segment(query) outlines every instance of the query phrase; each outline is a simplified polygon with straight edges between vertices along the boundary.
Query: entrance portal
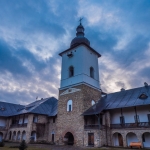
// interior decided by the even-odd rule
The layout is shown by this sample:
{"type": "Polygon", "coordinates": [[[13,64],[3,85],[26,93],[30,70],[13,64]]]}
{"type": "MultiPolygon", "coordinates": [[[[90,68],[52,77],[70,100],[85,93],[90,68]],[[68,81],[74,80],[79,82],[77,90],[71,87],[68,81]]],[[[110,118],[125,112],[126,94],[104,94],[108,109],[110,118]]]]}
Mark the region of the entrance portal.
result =
{"type": "Polygon", "coordinates": [[[72,133],[71,132],[67,132],[64,137],[67,145],[73,145],[74,143],[74,138],[72,133]]]}
{"type": "Polygon", "coordinates": [[[90,146],[94,146],[94,133],[88,133],[88,145],[90,146]]]}

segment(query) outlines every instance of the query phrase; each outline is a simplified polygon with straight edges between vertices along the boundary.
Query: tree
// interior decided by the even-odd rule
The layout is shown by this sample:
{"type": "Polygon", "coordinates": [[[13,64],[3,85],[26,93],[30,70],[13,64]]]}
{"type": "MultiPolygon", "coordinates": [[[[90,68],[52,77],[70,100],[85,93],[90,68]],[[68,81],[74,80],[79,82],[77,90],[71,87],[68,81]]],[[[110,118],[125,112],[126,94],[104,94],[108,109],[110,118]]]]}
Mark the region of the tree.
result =
{"type": "Polygon", "coordinates": [[[20,144],[19,149],[20,150],[26,150],[27,149],[27,145],[24,139],[20,144]]]}

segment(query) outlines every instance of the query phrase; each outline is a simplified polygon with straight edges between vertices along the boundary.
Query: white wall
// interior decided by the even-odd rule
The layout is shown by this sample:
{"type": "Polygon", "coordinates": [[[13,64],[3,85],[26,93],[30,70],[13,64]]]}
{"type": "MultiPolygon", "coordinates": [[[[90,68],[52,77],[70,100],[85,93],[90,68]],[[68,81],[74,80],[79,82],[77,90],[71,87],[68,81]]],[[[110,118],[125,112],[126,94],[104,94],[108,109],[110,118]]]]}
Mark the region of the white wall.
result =
{"type": "Polygon", "coordinates": [[[119,109],[113,109],[115,110],[111,110],[110,113],[111,124],[120,124],[120,122],[121,110],[119,109]]]}
{"type": "MultiPolygon", "coordinates": [[[[139,115],[140,122],[148,122],[148,119],[147,114],[150,114],[150,106],[138,106],[136,107],[137,113],[137,115],[139,115]]],[[[122,113],[124,117],[125,121],[125,123],[135,123],[134,116],[135,116],[135,112],[134,107],[130,107],[128,108],[124,108],[122,109],[122,113]]],[[[119,108],[120,109],[116,109],[110,110],[111,120],[111,124],[120,124],[121,109],[119,108]]]]}
{"type": "Polygon", "coordinates": [[[75,48],[71,50],[70,49],[70,53],[72,50],[73,56],[74,57],[69,58],[67,55],[68,52],[64,53],[62,56],[62,62],[61,79],[61,84],[60,88],[62,88],[73,84],[77,84],[83,82],[84,82],[93,86],[99,89],[100,88],[99,81],[99,75],[98,62],[98,58],[97,54],[94,53],[89,49],[83,45],[79,45],[81,46],[75,48]],[[72,66],[74,67],[74,76],[69,78],[69,67],[72,66]],[[93,67],[94,69],[94,79],[90,77],[90,67],[93,67]]]}
{"type": "Polygon", "coordinates": [[[28,123],[28,116],[25,116],[24,121],[24,123],[28,123]]]}
{"type": "Polygon", "coordinates": [[[137,113],[139,116],[140,122],[148,122],[148,119],[147,114],[150,114],[150,106],[138,106],[137,109],[137,113]]]}
{"type": "Polygon", "coordinates": [[[4,118],[0,118],[0,125],[1,127],[5,127],[6,125],[6,119],[4,118]]]}
{"type": "Polygon", "coordinates": [[[122,109],[124,118],[125,118],[125,123],[135,123],[134,116],[135,116],[135,112],[134,107],[130,107],[128,108],[124,108],[122,109]]]}

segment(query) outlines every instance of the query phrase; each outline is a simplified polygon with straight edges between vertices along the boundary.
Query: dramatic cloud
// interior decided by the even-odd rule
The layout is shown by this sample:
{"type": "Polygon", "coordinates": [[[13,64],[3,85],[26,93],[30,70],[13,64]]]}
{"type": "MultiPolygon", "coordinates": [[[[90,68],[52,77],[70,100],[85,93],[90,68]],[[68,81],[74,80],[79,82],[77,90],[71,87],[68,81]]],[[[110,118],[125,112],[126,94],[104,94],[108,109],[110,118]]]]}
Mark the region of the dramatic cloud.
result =
{"type": "Polygon", "coordinates": [[[99,60],[99,67],[101,87],[104,91],[109,93],[117,91],[123,88],[127,89],[142,86],[144,82],[150,83],[150,32],[150,2],[146,0],[112,0],[108,1],[90,0],[74,0],[70,1],[66,0],[34,0],[30,1],[22,0],[1,0],[0,3],[0,82],[0,101],[4,101],[25,104],[34,101],[37,96],[40,98],[45,97],[54,96],[57,98],[60,81],[61,65],[61,58],[58,53],[68,48],[72,39],[75,37],[75,32],[79,17],[84,17],[83,24],[85,28],[85,35],[90,41],[92,47],[99,52],[102,56],[99,60]]]}

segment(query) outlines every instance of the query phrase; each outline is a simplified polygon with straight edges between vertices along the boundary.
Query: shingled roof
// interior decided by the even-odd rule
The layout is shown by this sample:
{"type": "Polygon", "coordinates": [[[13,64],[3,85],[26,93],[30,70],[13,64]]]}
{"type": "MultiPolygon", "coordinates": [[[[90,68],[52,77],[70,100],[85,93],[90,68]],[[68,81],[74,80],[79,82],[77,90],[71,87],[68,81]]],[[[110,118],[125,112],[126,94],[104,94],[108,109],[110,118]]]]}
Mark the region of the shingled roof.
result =
{"type": "Polygon", "coordinates": [[[0,102],[0,116],[1,116],[5,117],[10,116],[16,113],[18,109],[20,109],[24,107],[23,105],[9,103],[7,102],[0,102]]]}
{"type": "Polygon", "coordinates": [[[143,86],[145,87],[141,87],[133,89],[121,91],[113,93],[108,94],[100,99],[97,103],[84,112],[82,115],[88,115],[97,114],[103,111],[104,110],[114,109],[119,108],[129,107],[145,105],[149,105],[150,103],[150,86],[143,86]],[[145,99],[141,99],[140,96],[143,94],[147,96],[145,99]]]}
{"type": "Polygon", "coordinates": [[[38,100],[25,106],[21,105],[18,105],[4,102],[0,102],[0,106],[3,106],[4,110],[0,110],[0,116],[12,116],[17,115],[24,114],[28,113],[41,114],[49,116],[55,116],[57,114],[57,110],[58,100],[56,98],[52,97],[48,98],[47,98],[40,100],[38,100]]]}

